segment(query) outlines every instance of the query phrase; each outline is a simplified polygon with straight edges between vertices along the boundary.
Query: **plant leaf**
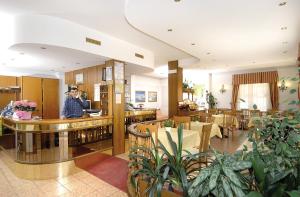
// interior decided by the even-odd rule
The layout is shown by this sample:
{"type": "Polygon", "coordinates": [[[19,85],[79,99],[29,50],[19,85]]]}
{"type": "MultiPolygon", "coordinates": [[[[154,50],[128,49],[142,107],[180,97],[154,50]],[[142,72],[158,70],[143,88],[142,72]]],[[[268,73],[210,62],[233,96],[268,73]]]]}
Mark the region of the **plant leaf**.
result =
{"type": "Polygon", "coordinates": [[[218,165],[214,166],[214,167],[211,174],[209,182],[209,189],[212,190],[216,187],[217,180],[219,176],[221,168],[220,165],[218,165]]]}
{"type": "Polygon", "coordinates": [[[299,197],[300,195],[300,191],[292,190],[294,191],[290,191],[286,192],[290,197],[299,197]]]}
{"type": "Polygon", "coordinates": [[[260,193],[255,191],[252,191],[245,196],[247,197],[262,197],[264,196],[260,193]]]}
{"type": "Polygon", "coordinates": [[[238,186],[241,187],[241,183],[238,177],[234,172],[233,170],[228,167],[223,167],[223,171],[225,174],[230,180],[232,182],[238,186]]]}
{"type": "Polygon", "coordinates": [[[234,163],[231,165],[231,166],[234,171],[238,171],[243,170],[250,168],[251,168],[252,164],[250,161],[238,161],[234,163]]]}
{"type": "Polygon", "coordinates": [[[229,184],[227,180],[223,177],[221,177],[223,187],[224,191],[224,193],[225,193],[227,197],[233,197],[233,194],[229,184]]]}

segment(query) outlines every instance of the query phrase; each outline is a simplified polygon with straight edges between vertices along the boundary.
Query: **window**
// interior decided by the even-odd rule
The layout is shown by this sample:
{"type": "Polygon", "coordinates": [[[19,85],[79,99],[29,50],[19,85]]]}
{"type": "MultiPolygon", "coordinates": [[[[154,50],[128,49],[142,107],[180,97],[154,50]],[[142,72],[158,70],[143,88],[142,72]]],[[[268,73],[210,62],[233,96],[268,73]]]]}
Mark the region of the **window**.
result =
{"type": "Polygon", "coordinates": [[[267,110],[272,108],[271,106],[270,93],[269,84],[267,83],[258,83],[256,84],[242,84],[239,86],[238,107],[240,109],[253,109],[253,105],[256,104],[258,109],[262,111],[267,111],[267,110]],[[245,102],[241,101],[244,100],[245,102]]]}

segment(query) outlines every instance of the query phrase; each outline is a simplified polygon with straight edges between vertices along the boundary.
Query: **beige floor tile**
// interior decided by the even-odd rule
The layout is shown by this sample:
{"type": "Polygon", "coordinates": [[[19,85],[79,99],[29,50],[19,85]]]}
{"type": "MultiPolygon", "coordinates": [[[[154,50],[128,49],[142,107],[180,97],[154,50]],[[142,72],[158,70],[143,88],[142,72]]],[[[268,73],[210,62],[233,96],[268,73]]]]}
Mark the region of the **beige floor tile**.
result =
{"type": "Polygon", "coordinates": [[[76,178],[73,176],[68,176],[66,177],[65,177],[57,179],[57,181],[63,185],[65,185],[71,183],[79,183],[80,181],[76,178]]]}
{"type": "Polygon", "coordinates": [[[107,195],[105,196],[109,196],[113,194],[114,193],[119,191],[120,190],[112,186],[108,185],[104,186],[102,188],[98,189],[97,190],[101,193],[107,195]]]}
{"type": "Polygon", "coordinates": [[[110,195],[110,197],[128,197],[128,195],[124,192],[122,191],[118,191],[110,195]]]}
{"type": "Polygon", "coordinates": [[[85,195],[94,191],[95,191],[95,189],[91,187],[84,183],[80,182],[81,183],[70,183],[63,186],[68,189],[68,190],[81,196],[85,195]]]}

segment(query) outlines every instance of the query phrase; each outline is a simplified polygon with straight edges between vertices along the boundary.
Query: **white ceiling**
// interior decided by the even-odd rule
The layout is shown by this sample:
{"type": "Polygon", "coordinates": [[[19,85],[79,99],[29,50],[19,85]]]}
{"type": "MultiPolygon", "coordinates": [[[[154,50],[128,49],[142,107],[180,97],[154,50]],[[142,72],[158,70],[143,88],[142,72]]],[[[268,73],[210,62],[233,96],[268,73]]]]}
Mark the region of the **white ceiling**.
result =
{"type": "MultiPolygon", "coordinates": [[[[294,65],[296,60],[297,49],[300,38],[300,0],[286,0],[288,5],[279,7],[280,0],[225,0],[182,0],[178,2],[171,0],[109,0],[91,0],[87,1],[79,0],[0,0],[0,11],[11,15],[26,14],[41,14],[59,17],[102,32],[149,50],[155,54],[155,63],[158,68],[150,75],[158,77],[165,77],[167,73],[166,67],[161,67],[169,61],[179,59],[184,67],[209,70],[216,70],[220,69],[227,70],[294,65]],[[282,31],[281,27],[288,27],[282,31]],[[173,32],[167,32],[171,28],[173,32]]],[[[46,50],[40,50],[40,46],[23,44],[11,48],[17,52],[22,51],[27,55],[36,57],[32,62],[34,69],[65,71],[69,67],[81,67],[93,65],[103,62],[106,58],[69,49],[48,46],[46,50]],[[43,62],[34,64],[34,60],[43,62]]],[[[130,65],[128,71],[133,73],[137,73],[136,65],[130,65]]],[[[7,61],[9,65],[21,66],[14,62],[7,56],[7,61]]],[[[145,69],[140,72],[147,72],[145,69]]]]}
{"type": "Polygon", "coordinates": [[[0,12],[5,12],[12,15],[23,14],[43,14],[63,18],[82,25],[102,32],[149,50],[153,52],[155,56],[155,65],[160,65],[165,64],[169,61],[178,59],[192,57],[186,53],[152,37],[148,36],[131,26],[127,21],[124,15],[125,0],[91,0],[87,1],[79,0],[25,0],[0,0],[0,12]]]}
{"type": "Polygon", "coordinates": [[[193,67],[211,69],[242,67],[247,68],[252,67],[270,65],[276,66],[289,65],[295,65],[300,37],[300,0],[288,0],[286,6],[279,6],[279,3],[285,1],[273,0],[199,0],[182,0],[178,3],[173,0],[167,0],[163,1],[159,0],[128,0],[126,8],[126,16],[129,22],[138,29],[148,34],[185,51],[200,59],[198,63],[193,65],[193,67]],[[281,30],[281,27],[287,27],[287,30],[281,30]],[[166,31],[172,28],[172,32],[166,31]]]}

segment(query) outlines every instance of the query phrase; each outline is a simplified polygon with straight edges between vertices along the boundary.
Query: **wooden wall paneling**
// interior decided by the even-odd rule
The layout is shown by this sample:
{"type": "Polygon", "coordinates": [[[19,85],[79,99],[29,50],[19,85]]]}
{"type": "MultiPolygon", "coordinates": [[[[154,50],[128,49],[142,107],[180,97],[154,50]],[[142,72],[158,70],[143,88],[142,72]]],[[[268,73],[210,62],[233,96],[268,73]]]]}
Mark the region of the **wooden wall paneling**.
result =
{"type": "Polygon", "coordinates": [[[35,112],[33,112],[33,115],[36,115],[42,117],[43,113],[42,104],[42,79],[37,77],[33,77],[23,76],[21,80],[22,86],[22,94],[21,99],[24,100],[28,100],[33,101],[37,103],[37,107],[35,112]]]}
{"type": "MultiPolygon", "coordinates": [[[[11,100],[13,101],[17,100],[17,93],[0,93],[0,110],[4,108],[11,100]]],[[[0,87],[16,86],[17,84],[17,78],[12,76],[0,76],[0,87]]]]}
{"type": "Polygon", "coordinates": [[[60,98],[59,91],[59,80],[57,79],[51,79],[45,78],[43,79],[42,79],[43,99],[43,118],[46,119],[55,119],[59,118],[59,96],[60,98]]]}

